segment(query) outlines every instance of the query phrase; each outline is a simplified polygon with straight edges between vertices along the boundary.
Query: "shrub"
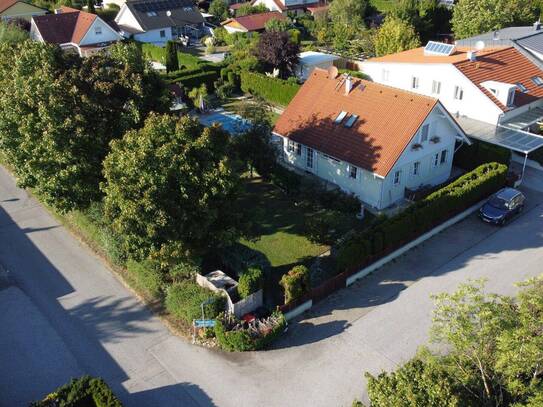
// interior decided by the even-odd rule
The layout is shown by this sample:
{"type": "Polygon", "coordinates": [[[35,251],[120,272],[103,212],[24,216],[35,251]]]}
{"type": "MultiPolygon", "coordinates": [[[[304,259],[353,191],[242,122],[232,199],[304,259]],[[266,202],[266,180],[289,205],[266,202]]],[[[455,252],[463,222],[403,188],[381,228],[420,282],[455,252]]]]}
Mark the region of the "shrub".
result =
{"type": "Polygon", "coordinates": [[[212,92],[214,88],[214,82],[219,78],[217,72],[211,71],[209,72],[203,72],[185,76],[179,77],[173,80],[168,81],[171,83],[178,83],[182,85],[188,89],[199,88],[203,83],[212,92]]]}
{"type": "Polygon", "coordinates": [[[251,351],[263,349],[268,346],[284,332],[287,324],[283,314],[279,312],[274,312],[269,318],[255,322],[252,328],[243,327],[242,322],[224,314],[218,318],[214,329],[217,342],[222,349],[229,351],[251,351]]]}
{"type": "Polygon", "coordinates": [[[262,97],[269,102],[285,106],[289,104],[300,88],[300,84],[295,84],[276,78],[269,77],[258,73],[243,71],[241,74],[241,88],[243,92],[262,97]]]}
{"type": "Polygon", "coordinates": [[[64,406],[79,407],[89,407],[93,406],[100,407],[122,407],[122,404],[102,378],[94,378],[87,375],[77,379],[72,379],[69,383],[62,386],[47,396],[41,401],[31,403],[31,407],[60,407],[64,406]]]}
{"type": "Polygon", "coordinates": [[[285,294],[285,304],[286,304],[302,296],[310,290],[310,271],[306,266],[300,265],[292,268],[287,274],[283,275],[280,281],[280,285],[284,288],[285,294]]]}
{"type": "Polygon", "coordinates": [[[312,216],[305,220],[305,230],[308,236],[309,240],[315,243],[331,245],[338,238],[338,234],[335,229],[343,215],[336,211],[325,211],[314,216],[312,216]]]}
{"type": "Polygon", "coordinates": [[[145,292],[151,297],[158,298],[162,293],[164,282],[164,277],[157,262],[147,260],[140,262],[132,260],[128,260],[126,267],[129,274],[135,281],[135,284],[137,288],[145,292]]]}
{"type": "Polygon", "coordinates": [[[485,163],[495,162],[508,165],[510,160],[511,154],[510,150],[505,148],[487,143],[477,140],[473,140],[472,145],[464,145],[454,154],[454,164],[457,166],[469,171],[485,163]]]}
{"type": "Polygon", "coordinates": [[[351,236],[338,251],[336,258],[336,264],[339,272],[349,270],[358,267],[366,261],[369,256],[380,255],[386,250],[395,249],[407,241],[425,232],[437,224],[477,203],[502,187],[505,183],[508,169],[506,165],[495,163],[488,163],[480,166],[446,186],[436,191],[398,215],[379,221],[369,230],[351,236]]]}
{"type": "Polygon", "coordinates": [[[280,165],[275,165],[273,171],[269,174],[270,180],[273,183],[288,194],[292,194],[298,192],[300,188],[301,184],[301,176],[286,168],[280,165]]]}
{"type": "Polygon", "coordinates": [[[201,287],[191,280],[187,280],[175,284],[169,287],[165,302],[166,308],[173,316],[182,320],[188,324],[192,324],[194,319],[199,319],[202,317],[201,304],[211,298],[212,302],[204,306],[205,316],[206,319],[213,319],[224,310],[225,302],[224,297],[211,291],[201,287]]]}
{"type": "Polygon", "coordinates": [[[238,283],[237,289],[239,294],[242,299],[247,297],[253,293],[263,288],[264,276],[262,270],[258,267],[253,266],[247,269],[241,276],[238,283]]]}

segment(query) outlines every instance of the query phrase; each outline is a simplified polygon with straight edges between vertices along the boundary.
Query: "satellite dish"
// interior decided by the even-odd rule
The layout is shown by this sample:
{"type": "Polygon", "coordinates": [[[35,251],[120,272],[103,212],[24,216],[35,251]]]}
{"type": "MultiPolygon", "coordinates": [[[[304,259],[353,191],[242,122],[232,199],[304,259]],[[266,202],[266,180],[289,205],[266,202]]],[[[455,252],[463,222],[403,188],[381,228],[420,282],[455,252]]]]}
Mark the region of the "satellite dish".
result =
{"type": "Polygon", "coordinates": [[[478,41],[477,41],[475,45],[475,49],[478,51],[482,51],[485,47],[485,45],[484,41],[480,40],[478,41]]]}
{"type": "Polygon", "coordinates": [[[339,73],[339,72],[337,67],[332,65],[328,69],[328,74],[331,79],[336,79],[339,73]]]}
{"type": "Polygon", "coordinates": [[[170,17],[171,17],[171,13],[172,14],[170,10],[169,9],[166,13],[167,16],[170,17]]]}

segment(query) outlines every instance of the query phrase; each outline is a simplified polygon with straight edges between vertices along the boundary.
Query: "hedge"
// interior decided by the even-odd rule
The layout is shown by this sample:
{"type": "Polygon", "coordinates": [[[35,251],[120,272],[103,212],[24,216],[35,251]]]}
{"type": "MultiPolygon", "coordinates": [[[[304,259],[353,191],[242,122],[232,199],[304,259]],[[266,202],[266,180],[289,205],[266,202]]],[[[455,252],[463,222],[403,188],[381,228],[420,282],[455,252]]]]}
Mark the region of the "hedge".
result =
{"type": "Polygon", "coordinates": [[[168,80],[167,83],[178,83],[184,86],[186,89],[190,90],[194,88],[199,88],[203,84],[205,84],[209,92],[212,92],[214,89],[214,82],[218,79],[219,75],[218,73],[212,71],[210,72],[204,72],[197,74],[190,75],[175,79],[176,80],[168,80]]]}
{"type": "Polygon", "coordinates": [[[240,85],[243,92],[259,96],[271,103],[285,106],[289,104],[300,88],[301,85],[294,83],[290,83],[281,79],[269,77],[258,73],[243,71],[240,76],[241,81],[240,85]]]}
{"type": "Polygon", "coordinates": [[[277,311],[273,313],[271,318],[277,319],[278,323],[265,335],[258,336],[254,336],[254,331],[250,331],[249,329],[227,330],[227,325],[222,317],[217,319],[214,329],[215,336],[219,345],[223,350],[230,351],[254,351],[264,349],[274,341],[284,332],[287,325],[287,321],[282,313],[277,311]]]}
{"type": "Polygon", "coordinates": [[[165,302],[166,308],[173,316],[182,320],[188,324],[192,324],[194,319],[199,319],[202,317],[201,304],[211,298],[212,302],[204,307],[206,319],[213,319],[223,311],[225,306],[225,300],[222,296],[200,286],[190,279],[173,285],[168,288],[167,294],[165,302]]]}
{"type": "Polygon", "coordinates": [[[477,140],[472,140],[472,145],[464,145],[454,154],[454,165],[469,171],[484,163],[495,162],[508,165],[511,157],[511,153],[508,149],[477,140]]]}
{"type": "Polygon", "coordinates": [[[280,285],[284,288],[285,294],[285,305],[292,301],[300,297],[306,293],[311,289],[310,282],[310,271],[306,266],[300,265],[292,268],[287,274],[283,275],[280,281],[280,285]]]}
{"type": "Polygon", "coordinates": [[[406,242],[426,232],[436,225],[459,213],[480,201],[504,186],[508,170],[507,165],[496,163],[487,163],[464,175],[448,185],[431,194],[399,214],[389,218],[380,219],[369,229],[351,236],[339,249],[336,258],[336,265],[339,272],[351,271],[365,264],[372,258],[381,256],[386,252],[396,249],[406,242]]]}
{"type": "Polygon", "coordinates": [[[122,407],[122,404],[102,378],[94,378],[87,375],[77,379],[72,379],[69,383],[62,386],[48,395],[41,401],[31,403],[30,407],[111,407],[122,407]]]}
{"type": "Polygon", "coordinates": [[[238,283],[237,289],[239,294],[242,299],[246,298],[250,295],[259,290],[263,288],[264,276],[262,270],[258,267],[253,266],[248,268],[241,276],[238,283]]]}
{"type": "Polygon", "coordinates": [[[138,289],[146,292],[149,297],[154,298],[158,298],[161,296],[164,285],[164,276],[157,263],[150,260],[139,262],[132,260],[128,260],[126,267],[129,276],[133,279],[135,284],[138,289]]]}

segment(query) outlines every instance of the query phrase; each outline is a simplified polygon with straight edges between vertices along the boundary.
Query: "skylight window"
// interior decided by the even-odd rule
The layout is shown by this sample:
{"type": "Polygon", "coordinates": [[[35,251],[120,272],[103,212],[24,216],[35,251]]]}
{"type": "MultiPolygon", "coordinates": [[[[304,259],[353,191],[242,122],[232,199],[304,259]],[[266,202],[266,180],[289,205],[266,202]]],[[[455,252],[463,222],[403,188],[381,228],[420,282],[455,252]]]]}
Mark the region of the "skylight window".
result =
{"type": "Polygon", "coordinates": [[[351,128],[358,118],[358,115],[352,114],[347,120],[344,125],[344,127],[349,128],[351,128]]]}
{"type": "Polygon", "coordinates": [[[517,82],[516,85],[519,90],[524,93],[525,92],[527,92],[527,88],[522,84],[523,83],[517,82]]]}
{"type": "Polygon", "coordinates": [[[535,76],[531,78],[531,79],[534,84],[538,86],[543,86],[543,79],[539,76],[535,76]]]}
{"type": "Polygon", "coordinates": [[[145,14],[150,17],[157,16],[157,13],[154,11],[149,11],[145,14]]]}
{"type": "Polygon", "coordinates": [[[335,124],[337,124],[341,123],[344,118],[346,117],[347,113],[348,112],[342,111],[338,114],[338,115],[334,121],[335,124]]]}

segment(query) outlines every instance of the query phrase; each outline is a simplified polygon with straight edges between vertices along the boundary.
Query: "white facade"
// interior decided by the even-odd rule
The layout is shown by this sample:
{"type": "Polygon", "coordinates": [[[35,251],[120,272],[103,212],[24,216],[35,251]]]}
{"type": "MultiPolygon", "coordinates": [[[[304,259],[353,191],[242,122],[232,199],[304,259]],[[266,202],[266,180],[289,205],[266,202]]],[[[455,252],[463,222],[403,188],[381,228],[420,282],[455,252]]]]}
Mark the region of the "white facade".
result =
{"type": "Polygon", "coordinates": [[[298,78],[304,81],[308,78],[312,71],[316,68],[327,69],[333,66],[335,60],[341,59],[340,57],[333,55],[319,52],[311,51],[307,51],[299,54],[299,60],[298,64],[295,69],[295,73],[298,78]]]}
{"type": "Polygon", "coordinates": [[[96,44],[107,42],[112,42],[121,40],[122,38],[115,30],[101,19],[102,18],[97,17],[87,32],[81,40],[79,44],[81,46],[96,44]]]}
{"type": "MultiPolygon", "coordinates": [[[[253,6],[257,6],[264,5],[268,10],[273,11],[283,12],[283,10],[279,8],[274,0],[255,0],[252,4],[253,6]]],[[[280,0],[277,0],[282,4],[284,3],[280,0]]]]}
{"type": "Polygon", "coordinates": [[[386,177],[381,176],[300,144],[290,141],[286,138],[278,135],[282,140],[282,156],[286,162],[300,169],[311,173],[338,186],[344,191],[355,195],[366,204],[380,210],[388,207],[401,200],[405,197],[405,188],[415,189],[423,185],[437,185],[446,181],[450,175],[456,140],[460,131],[443,108],[438,104],[427,117],[386,177]]]}
{"type": "Polygon", "coordinates": [[[157,45],[163,46],[167,41],[172,40],[172,32],[171,27],[167,27],[167,28],[151,30],[143,33],[134,34],[133,38],[137,41],[147,43],[151,43],[157,45]]]}
{"type": "Polygon", "coordinates": [[[244,33],[248,30],[240,28],[232,26],[226,25],[224,25],[225,30],[230,34],[239,33],[244,33]]]}
{"type": "Polygon", "coordinates": [[[133,36],[136,41],[147,43],[151,43],[155,45],[164,46],[166,42],[173,39],[172,31],[172,27],[167,27],[145,31],[142,27],[126,4],[123,4],[118,14],[115,19],[115,22],[120,26],[124,36],[127,37],[133,36]],[[129,32],[122,29],[125,27],[128,28],[129,32]]]}

